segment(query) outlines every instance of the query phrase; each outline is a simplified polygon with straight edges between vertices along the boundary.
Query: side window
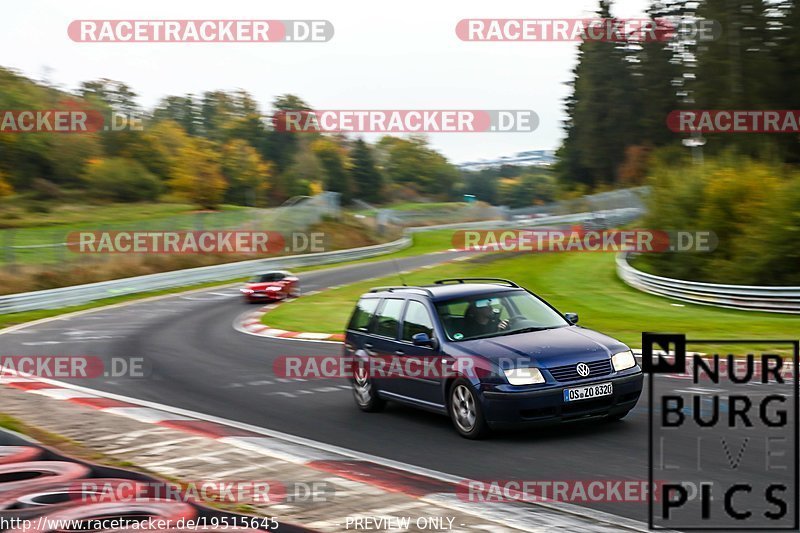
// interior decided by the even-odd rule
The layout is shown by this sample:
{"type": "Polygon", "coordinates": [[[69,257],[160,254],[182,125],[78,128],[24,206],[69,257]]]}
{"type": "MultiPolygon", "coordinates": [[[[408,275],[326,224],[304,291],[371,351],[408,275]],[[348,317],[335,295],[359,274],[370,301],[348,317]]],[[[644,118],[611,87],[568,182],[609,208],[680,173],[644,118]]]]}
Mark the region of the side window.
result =
{"type": "Polygon", "coordinates": [[[410,300],[404,317],[403,332],[402,340],[411,341],[414,335],[420,333],[426,333],[431,339],[433,336],[433,324],[428,311],[422,303],[410,300]]]}
{"type": "Polygon", "coordinates": [[[398,299],[385,299],[376,321],[371,332],[379,335],[395,339],[397,335],[400,319],[405,301],[398,299]]]}
{"type": "Polygon", "coordinates": [[[379,299],[375,298],[370,298],[366,299],[362,299],[358,302],[347,329],[354,330],[366,331],[377,307],[379,299]]]}

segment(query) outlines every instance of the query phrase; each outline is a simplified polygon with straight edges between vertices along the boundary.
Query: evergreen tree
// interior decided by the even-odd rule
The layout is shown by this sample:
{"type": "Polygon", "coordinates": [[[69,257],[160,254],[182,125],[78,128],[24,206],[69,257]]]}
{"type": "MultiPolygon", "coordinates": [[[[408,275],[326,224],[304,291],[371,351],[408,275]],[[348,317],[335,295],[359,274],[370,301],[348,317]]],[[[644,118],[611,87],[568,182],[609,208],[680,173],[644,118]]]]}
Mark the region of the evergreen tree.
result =
{"type": "Polygon", "coordinates": [[[383,179],[381,174],[375,165],[370,148],[360,137],[355,143],[351,153],[352,166],[351,175],[353,179],[354,185],[358,192],[358,197],[364,201],[375,202],[382,200],[383,179]]]}

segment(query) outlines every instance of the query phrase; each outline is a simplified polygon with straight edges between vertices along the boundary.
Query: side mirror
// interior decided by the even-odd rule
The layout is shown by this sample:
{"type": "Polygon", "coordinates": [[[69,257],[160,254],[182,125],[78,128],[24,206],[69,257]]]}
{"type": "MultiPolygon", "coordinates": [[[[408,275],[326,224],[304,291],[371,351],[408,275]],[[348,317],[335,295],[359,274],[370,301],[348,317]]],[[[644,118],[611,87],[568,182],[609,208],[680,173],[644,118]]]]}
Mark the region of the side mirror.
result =
{"type": "Polygon", "coordinates": [[[415,346],[427,346],[432,348],[436,348],[436,340],[432,339],[425,333],[418,333],[412,336],[412,341],[415,346]]]}
{"type": "Polygon", "coordinates": [[[572,324],[577,324],[579,320],[579,317],[577,313],[565,313],[564,315],[567,320],[572,324]]]}

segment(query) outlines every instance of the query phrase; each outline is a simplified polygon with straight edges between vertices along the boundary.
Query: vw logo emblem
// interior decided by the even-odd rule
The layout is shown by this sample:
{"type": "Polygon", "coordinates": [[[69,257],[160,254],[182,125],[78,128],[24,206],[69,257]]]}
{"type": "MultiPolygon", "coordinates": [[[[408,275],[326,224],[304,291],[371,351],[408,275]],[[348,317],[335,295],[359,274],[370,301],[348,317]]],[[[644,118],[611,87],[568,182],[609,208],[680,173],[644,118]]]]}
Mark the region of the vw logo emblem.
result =
{"type": "Polygon", "coordinates": [[[588,377],[591,371],[588,365],[584,363],[579,363],[576,367],[576,368],[577,373],[582,377],[588,377]]]}

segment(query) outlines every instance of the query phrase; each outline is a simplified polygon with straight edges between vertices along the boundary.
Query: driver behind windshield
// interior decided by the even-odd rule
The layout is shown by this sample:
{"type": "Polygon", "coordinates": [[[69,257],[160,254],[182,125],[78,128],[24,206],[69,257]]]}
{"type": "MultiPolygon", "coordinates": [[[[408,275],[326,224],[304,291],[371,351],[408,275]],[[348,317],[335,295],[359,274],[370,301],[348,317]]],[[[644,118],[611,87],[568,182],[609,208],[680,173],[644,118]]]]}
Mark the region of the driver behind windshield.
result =
{"type": "Polygon", "coordinates": [[[471,302],[465,314],[466,337],[473,337],[495,333],[504,330],[508,327],[508,320],[500,320],[500,309],[493,306],[492,300],[488,299],[484,299],[471,302]]]}

